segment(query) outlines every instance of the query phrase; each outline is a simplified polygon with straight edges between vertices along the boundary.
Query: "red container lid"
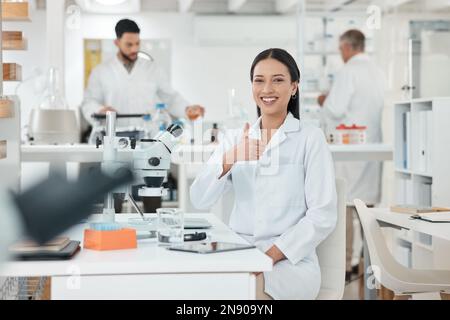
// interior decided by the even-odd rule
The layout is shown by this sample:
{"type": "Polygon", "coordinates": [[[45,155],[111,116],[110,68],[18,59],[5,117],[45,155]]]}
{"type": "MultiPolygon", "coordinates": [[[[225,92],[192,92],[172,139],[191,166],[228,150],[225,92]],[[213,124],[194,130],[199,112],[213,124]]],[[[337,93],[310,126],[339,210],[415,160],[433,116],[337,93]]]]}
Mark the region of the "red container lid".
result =
{"type": "Polygon", "coordinates": [[[354,124],[351,126],[346,126],[345,124],[341,124],[335,128],[338,130],[364,130],[368,128],[365,126],[358,126],[355,124],[354,124]]]}

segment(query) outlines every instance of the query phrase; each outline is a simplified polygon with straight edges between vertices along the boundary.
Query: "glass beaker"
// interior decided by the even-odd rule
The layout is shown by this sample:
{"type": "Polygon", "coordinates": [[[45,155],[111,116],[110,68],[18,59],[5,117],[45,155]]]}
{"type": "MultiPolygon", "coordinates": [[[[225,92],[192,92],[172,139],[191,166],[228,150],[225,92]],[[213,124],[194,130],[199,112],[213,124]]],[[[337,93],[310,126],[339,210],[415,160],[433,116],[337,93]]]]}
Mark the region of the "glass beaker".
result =
{"type": "Polygon", "coordinates": [[[62,93],[62,88],[59,70],[55,67],[51,67],[48,71],[47,80],[47,86],[42,99],[39,105],[39,109],[68,109],[67,103],[62,93]]]}
{"type": "Polygon", "coordinates": [[[180,209],[176,208],[156,208],[158,218],[157,221],[157,238],[159,244],[169,244],[180,243],[184,242],[184,214],[180,209]]]}

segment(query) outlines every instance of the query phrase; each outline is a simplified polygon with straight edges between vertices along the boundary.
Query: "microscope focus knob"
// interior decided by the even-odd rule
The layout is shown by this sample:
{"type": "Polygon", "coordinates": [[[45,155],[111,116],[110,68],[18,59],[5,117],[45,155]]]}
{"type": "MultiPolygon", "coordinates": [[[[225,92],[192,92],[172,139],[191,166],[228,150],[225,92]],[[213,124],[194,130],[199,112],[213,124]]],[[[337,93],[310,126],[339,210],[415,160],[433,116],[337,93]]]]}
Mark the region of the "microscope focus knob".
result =
{"type": "Polygon", "coordinates": [[[102,144],[102,140],[98,137],[96,137],[96,148],[98,149],[101,144],[102,144]]]}
{"type": "Polygon", "coordinates": [[[131,138],[130,141],[130,145],[132,150],[135,150],[136,146],[136,142],[137,142],[135,138],[131,138]]]}
{"type": "Polygon", "coordinates": [[[160,163],[160,159],[156,157],[153,157],[148,160],[149,165],[157,167],[155,166],[158,166],[160,163]]]}

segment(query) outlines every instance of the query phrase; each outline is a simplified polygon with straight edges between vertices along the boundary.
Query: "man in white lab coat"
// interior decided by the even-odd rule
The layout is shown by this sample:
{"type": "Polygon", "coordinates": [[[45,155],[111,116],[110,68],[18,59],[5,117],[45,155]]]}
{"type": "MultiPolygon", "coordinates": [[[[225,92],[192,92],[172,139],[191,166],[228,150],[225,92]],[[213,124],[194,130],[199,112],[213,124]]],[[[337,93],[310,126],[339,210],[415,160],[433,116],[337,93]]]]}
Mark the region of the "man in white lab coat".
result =
{"type": "MultiPolygon", "coordinates": [[[[95,124],[91,114],[98,113],[103,114],[109,111],[115,111],[119,114],[132,114],[149,113],[154,109],[155,103],[161,101],[168,105],[168,110],[174,117],[182,117],[186,114],[191,120],[204,115],[204,107],[197,105],[191,105],[177,92],[172,88],[164,71],[158,66],[156,61],[139,57],[140,45],[140,29],[134,21],[127,19],[122,19],[115,25],[116,38],[114,42],[119,51],[113,58],[102,63],[92,70],[81,108],[85,119],[94,126],[95,124]]],[[[142,119],[134,119],[122,118],[118,120],[118,127],[125,127],[132,126],[137,127],[142,126],[142,119]]],[[[144,206],[148,212],[154,212],[154,208],[160,206],[160,198],[145,198],[144,206]]],[[[115,202],[116,212],[121,211],[121,201],[123,196],[115,195],[115,202]]]]}
{"type": "MultiPolygon", "coordinates": [[[[382,143],[381,119],[384,102],[384,77],[382,72],[370,59],[365,53],[365,35],[358,30],[349,30],[340,37],[339,49],[345,65],[336,75],[334,82],[328,95],[319,95],[318,102],[323,108],[323,112],[328,133],[332,132],[339,124],[351,125],[367,126],[366,137],[366,143],[382,143]]],[[[351,261],[353,249],[353,218],[355,210],[352,199],[359,198],[372,205],[379,203],[381,191],[381,173],[382,167],[380,162],[367,162],[355,161],[345,163],[339,162],[335,163],[336,176],[346,179],[348,193],[347,198],[347,253],[347,278],[351,275],[352,268],[351,261]]]]}
{"type": "MultiPolygon", "coordinates": [[[[138,56],[140,48],[140,29],[134,21],[123,19],[116,24],[115,30],[117,38],[114,42],[118,49],[118,53],[111,59],[104,62],[92,70],[81,108],[84,116],[87,121],[93,124],[92,113],[105,113],[109,110],[124,114],[137,113],[147,113],[154,108],[155,103],[159,99],[168,105],[170,113],[177,117],[182,117],[187,113],[192,119],[204,114],[204,108],[198,105],[191,105],[178,93],[172,88],[164,71],[158,66],[156,61],[148,60],[138,56]]],[[[128,124],[133,125],[136,120],[128,120],[128,124]]],[[[125,124],[123,118],[120,124],[125,124]]]]}

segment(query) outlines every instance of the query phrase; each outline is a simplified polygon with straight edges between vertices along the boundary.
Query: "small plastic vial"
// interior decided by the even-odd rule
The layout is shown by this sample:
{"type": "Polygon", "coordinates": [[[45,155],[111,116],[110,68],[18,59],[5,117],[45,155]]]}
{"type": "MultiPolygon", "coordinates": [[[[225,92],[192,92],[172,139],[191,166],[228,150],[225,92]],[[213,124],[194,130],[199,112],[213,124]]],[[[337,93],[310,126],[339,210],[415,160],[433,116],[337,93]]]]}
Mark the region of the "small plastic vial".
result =
{"type": "Polygon", "coordinates": [[[211,132],[211,137],[210,142],[213,143],[218,143],[218,125],[217,123],[213,123],[213,126],[211,132]]]}

